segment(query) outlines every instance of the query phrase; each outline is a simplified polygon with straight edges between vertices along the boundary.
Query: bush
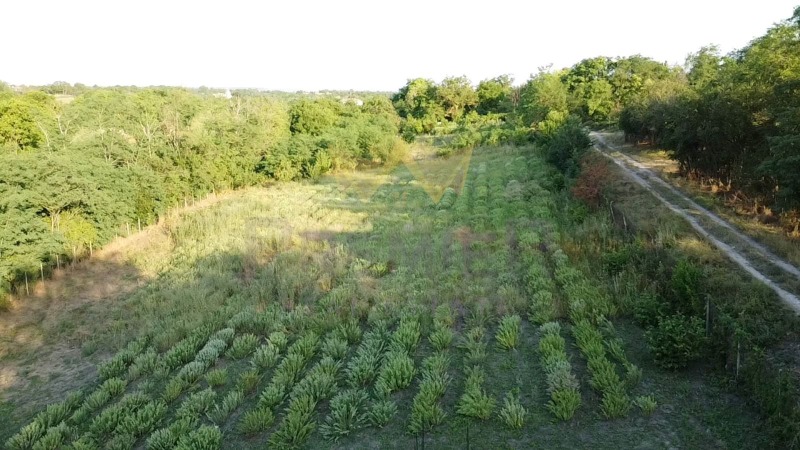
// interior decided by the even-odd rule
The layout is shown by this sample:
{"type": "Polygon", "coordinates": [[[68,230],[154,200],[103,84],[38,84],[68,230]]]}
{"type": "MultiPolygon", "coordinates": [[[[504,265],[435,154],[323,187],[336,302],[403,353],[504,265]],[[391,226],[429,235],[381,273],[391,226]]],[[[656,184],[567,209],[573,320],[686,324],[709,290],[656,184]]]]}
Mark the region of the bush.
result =
{"type": "Polygon", "coordinates": [[[684,367],[701,356],[706,340],[704,323],[702,319],[695,317],[688,317],[681,315],[677,315],[663,318],[657,327],[647,331],[646,335],[649,346],[654,355],[657,364],[664,368],[674,370],[684,367]]]}

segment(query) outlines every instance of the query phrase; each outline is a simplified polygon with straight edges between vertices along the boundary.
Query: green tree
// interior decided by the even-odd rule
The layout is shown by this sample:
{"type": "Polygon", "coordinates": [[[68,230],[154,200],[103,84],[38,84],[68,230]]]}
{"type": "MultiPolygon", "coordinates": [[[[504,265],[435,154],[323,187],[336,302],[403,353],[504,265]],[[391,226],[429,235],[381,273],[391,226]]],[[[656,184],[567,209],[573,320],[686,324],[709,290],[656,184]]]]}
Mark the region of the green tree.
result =
{"type": "Polygon", "coordinates": [[[476,92],[477,96],[477,104],[476,109],[478,113],[484,115],[494,113],[506,114],[511,112],[513,108],[512,98],[513,90],[513,79],[507,75],[502,75],[498,77],[481,81],[478,85],[476,92]]]}
{"type": "Polygon", "coordinates": [[[443,80],[436,91],[438,101],[444,110],[446,118],[451,121],[457,121],[463,117],[464,113],[477,104],[478,100],[478,96],[467,77],[462,76],[460,77],[448,77],[443,80]]]}

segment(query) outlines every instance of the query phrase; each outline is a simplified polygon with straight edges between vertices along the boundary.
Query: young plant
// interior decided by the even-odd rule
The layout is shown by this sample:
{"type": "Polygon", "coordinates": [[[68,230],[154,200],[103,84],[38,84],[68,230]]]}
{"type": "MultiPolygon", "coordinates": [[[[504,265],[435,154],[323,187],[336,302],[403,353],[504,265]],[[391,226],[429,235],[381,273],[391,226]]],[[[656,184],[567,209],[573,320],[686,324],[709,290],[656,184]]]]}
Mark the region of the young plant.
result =
{"type": "Polygon", "coordinates": [[[205,376],[206,381],[209,386],[216,387],[221,386],[227,383],[228,377],[228,372],[226,368],[219,368],[208,372],[205,376]]]}
{"type": "Polygon", "coordinates": [[[516,389],[514,391],[510,392],[505,396],[503,408],[500,410],[499,415],[501,419],[510,429],[518,429],[522,428],[527,411],[521,404],[519,398],[519,394],[516,389]]]}
{"type": "Polygon", "coordinates": [[[237,337],[233,341],[230,348],[227,353],[229,357],[236,360],[245,358],[251,354],[259,345],[259,339],[256,335],[248,333],[237,337]]]}
{"type": "Polygon", "coordinates": [[[580,393],[575,389],[559,389],[551,393],[551,400],[547,403],[547,407],[555,417],[561,420],[566,421],[571,419],[581,403],[580,393]]]}
{"type": "Polygon", "coordinates": [[[273,368],[278,362],[280,355],[280,348],[271,342],[258,348],[255,352],[251,360],[252,367],[263,373],[269,369],[273,368]]]}
{"type": "Polygon", "coordinates": [[[654,396],[650,395],[648,396],[640,396],[635,398],[633,403],[640,408],[643,413],[647,416],[651,416],[657,407],[657,403],[654,396]]]}
{"type": "Polygon", "coordinates": [[[477,365],[467,369],[466,373],[465,390],[461,397],[457,406],[457,413],[463,415],[483,420],[489,419],[495,406],[495,400],[487,394],[482,387],[485,377],[485,372],[477,365]]]}
{"type": "Polygon", "coordinates": [[[352,389],[348,389],[336,395],[330,402],[330,412],[320,429],[322,436],[326,439],[335,442],[339,439],[352,433],[365,426],[367,421],[366,413],[363,410],[368,398],[367,393],[362,390],[352,389]]]}
{"type": "Polygon", "coordinates": [[[518,315],[513,315],[509,316],[504,316],[501,320],[499,327],[496,334],[497,345],[504,350],[510,350],[516,348],[519,342],[521,319],[518,315]]]}
{"type": "Polygon", "coordinates": [[[210,421],[218,425],[221,425],[225,423],[232,412],[241,405],[244,398],[244,396],[242,392],[238,390],[233,390],[224,397],[221,403],[217,405],[207,413],[207,416],[210,421]]]}
{"type": "Polygon", "coordinates": [[[258,407],[243,414],[240,420],[237,428],[239,432],[245,435],[253,435],[267,430],[272,424],[275,418],[271,409],[262,407],[258,407]]]}
{"type": "Polygon", "coordinates": [[[367,414],[367,418],[370,424],[378,428],[381,428],[388,424],[397,413],[397,405],[395,402],[388,399],[383,399],[381,400],[377,400],[371,405],[367,414]]]}

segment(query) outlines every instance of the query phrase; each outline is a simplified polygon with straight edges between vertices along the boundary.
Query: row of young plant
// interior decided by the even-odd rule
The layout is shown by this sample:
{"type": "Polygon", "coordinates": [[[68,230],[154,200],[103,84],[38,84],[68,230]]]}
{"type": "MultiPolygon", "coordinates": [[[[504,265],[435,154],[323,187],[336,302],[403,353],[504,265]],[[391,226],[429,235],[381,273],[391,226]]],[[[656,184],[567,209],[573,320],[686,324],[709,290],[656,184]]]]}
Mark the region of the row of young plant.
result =
{"type": "Polygon", "coordinates": [[[597,288],[581,271],[569,265],[569,257],[555,243],[550,255],[555,267],[555,278],[559,284],[566,298],[570,320],[572,321],[572,333],[578,347],[587,362],[587,366],[591,377],[590,384],[601,396],[601,412],[608,418],[626,417],[634,401],[647,414],[651,413],[655,407],[653,397],[640,397],[632,401],[629,393],[640,383],[642,376],[641,369],[628,361],[624,354],[622,340],[617,337],[612,324],[605,318],[617,312],[615,306],[606,295],[597,288]],[[616,365],[608,358],[608,354],[612,354],[625,371],[625,380],[619,376],[616,365]],[[606,338],[600,330],[600,326],[606,330],[606,338]]]}
{"type": "MultiPolygon", "coordinates": [[[[114,448],[131,445],[154,430],[167,413],[171,404],[187,390],[196,385],[207,369],[214,365],[226,349],[228,358],[237,359],[245,357],[258,342],[258,337],[249,333],[234,339],[234,330],[230,327],[214,333],[211,325],[198,328],[160,355],[154,348],[155,339],[146,336],[133,341],[111,358],[98,366],[98,374],[103,383],[84,397],[80,391],[70,393],[66,401],[49,406],[30,423],[7,441],[6,446],[13,449],[40,448],[60,448],[70,441],[73,448],[84,448],[105,445],[114,448]],[[110,404],[112,400],[123,394],[129,386],[135,386],[133,392],[124,396],[116,403],[110,404]],[[163,392],[156,394],[155,387],[166,381],[163,392]],[[178,370],[174,377],[168,381],[169,373],[178,370]]],[[[275,310],[257,316],[262,330],[270,329],[276,317],[275,310]]],[[[214,385],[212,372],[206,378],[209,385],[214,385]]],[[[199,435],[210,435],[208,429],[199,435]]],[[[246,372],[241,378],[249,378],[246,372]]],[[[186,437],[192,433],[180,433],[186,437]]]]}
{"type": "Polygon", "coordinates": [[[434,353],[423,360],[421,366],[421,375],[417,394],[413,399],[408,430],[415,435],[424,435],[434,427],[442,423],[447,416],[440,401],[453,378],[448,373],[450,363],[449,348],[454,336],[455,319],[452,310],[448,305],[444,304],[437,307],[434,313],[433,328],[428,338],[434,353]]]}

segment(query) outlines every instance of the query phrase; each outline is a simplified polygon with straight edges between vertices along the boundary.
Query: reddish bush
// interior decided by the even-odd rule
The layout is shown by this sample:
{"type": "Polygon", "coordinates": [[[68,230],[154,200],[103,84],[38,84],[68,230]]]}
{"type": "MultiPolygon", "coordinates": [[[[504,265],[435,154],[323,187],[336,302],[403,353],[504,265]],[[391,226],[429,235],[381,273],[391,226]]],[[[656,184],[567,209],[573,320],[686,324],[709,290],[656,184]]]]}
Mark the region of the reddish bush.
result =
{"type": "Polygon", "coordinates": [[[574,197],[581,200],[591,207],[599,207],[610,176],[610,173],[607,160],[598,154],[588,153],[581,160],[581,170],[571,191],[574,197]]]}

